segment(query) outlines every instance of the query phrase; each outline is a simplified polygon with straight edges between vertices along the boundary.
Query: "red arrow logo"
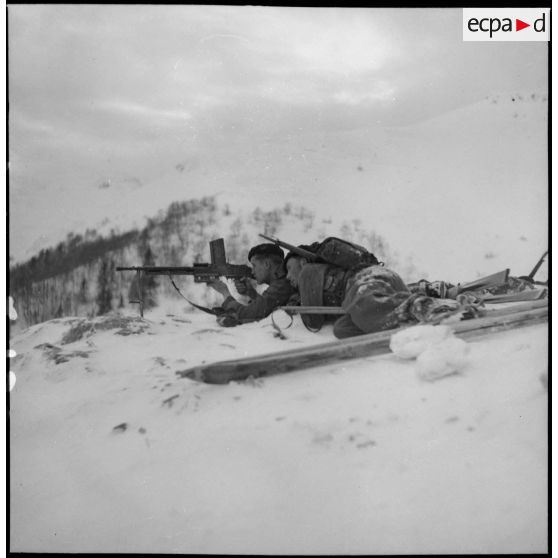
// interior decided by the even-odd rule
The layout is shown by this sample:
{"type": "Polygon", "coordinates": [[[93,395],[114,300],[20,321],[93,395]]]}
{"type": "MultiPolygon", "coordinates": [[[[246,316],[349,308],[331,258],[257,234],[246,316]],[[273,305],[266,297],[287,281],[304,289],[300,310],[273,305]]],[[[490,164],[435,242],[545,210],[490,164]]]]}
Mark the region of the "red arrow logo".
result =
{"type": "Polygon", "coordinates": [[[530,26],[530,24],[526,23],[525,22],[521,20],[516,18],[516,31],[519,31],[526,28],[530,26]]]}

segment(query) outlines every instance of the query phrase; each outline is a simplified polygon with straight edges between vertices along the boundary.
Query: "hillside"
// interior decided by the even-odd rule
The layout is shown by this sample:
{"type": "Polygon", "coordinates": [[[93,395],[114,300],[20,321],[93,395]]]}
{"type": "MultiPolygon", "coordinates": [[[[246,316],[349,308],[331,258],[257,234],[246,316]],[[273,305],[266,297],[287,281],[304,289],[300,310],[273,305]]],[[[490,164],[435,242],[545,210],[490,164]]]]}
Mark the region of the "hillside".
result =
{"type": "MultiPolygon", "coordinates": [[[[64,239],[69,232],[79,234],[85,225],[103,234],[143,228],[148,220],[172,203],[214,195],[221,205],[229,205],[231,212],[252,211],[257,207],[269,212],[288,203],[305,206],[315,213],[317,221],[331,221],[336,231],[344,221],[360,220],[364,229],[385,237],[402,262],[409,258],[432,279],[456,281],[489,273],[497,268],[510,267],[515,274],[527,273],[548,243],[548,147],[547,128],[548,104],[546,94],[500,94],[442,115],[435,119],[404,127],[380,127],[364,121],[361,130],[307,132],[302,128],[293,133],[271,133],[259,128],[242,133],[232,142],[225,136],[201,135],[190,151],[172,167],[162,168],[159,177],[136,177],[132,168],[128,174],[77,185],[72,189],[59,188],[54,204],[51,190],[29,196],[23,191],[10,191],[10,254],[15,264],[64,239]]],[[[228,228],[225,222],[219,232],[223,236],[228,228]]],[[[297,238],[286,231],[287,238],[296,242],[297,238]]]]}
{"type": "MultiPolygon", "coordinates": [[[[212,238],[225,237],[230,262],[244,258],[249,246],[260,241],[258,233],[272,233],[294,244],[314,241],[329,235],[340,236],[367,246],[410,282],[423,278],[459,283],[509,267],[513,275],[527,275],[548,245],[548,150],[546,132],[548,103],[545,94],[498,94],[477,103],[407,127],[369,127],[343,132],[303,133],[267,136],[262,131],[249,142],[232,143],[207,137],[211,150],[200,140],[197,149],[159,177],[145,183],[129,177],[104,181],[91,188],[60,192],[59,203],[48,202],[49,212],[41,211],[47,202],[39,195],[27,200],[24,192],[10,192],[10,253],[13,269],[24,266],[34,279],[37,266],[54,270],[61,254],[71,263],[57,280],[31,285],[29,277],[23,282],[14,274],[9,293],[16,299],[23,322],[29,324],[63,315],[96,315],[100,266],[137,265],[144,261],[148,246],[157,265],[185,265],[208,258],[206,245],[212,238]],[[16,265],[24,237],[32,234],[43,248],[32,259],[16,265]],[[98,255],[84,264],[73,250],[91,241],[98,255]],[[108,248],[121,238],[122,249],[108,248]],[[103,241],[108,246],[101,254],[97,246],[103,241]],[[85,223],[96,223],[97,228],[82,229],[85,223]],[[56,245],[52,242],[64,231],[65,237],[56,245]],[[196,215],[197,204],[209,204],[196,215]]],[[[114,308],[126,306],[131,286],[119,273],[109,279],[114,308]]],[[[188,284],[189,295],[208,301],[204,290],[188,284]]],[[[165,296],[174,296],[173,288],[158,284],[165,296]]],[[[542,281],[548,277],[546,263],[537,275],[542,281]]]]}

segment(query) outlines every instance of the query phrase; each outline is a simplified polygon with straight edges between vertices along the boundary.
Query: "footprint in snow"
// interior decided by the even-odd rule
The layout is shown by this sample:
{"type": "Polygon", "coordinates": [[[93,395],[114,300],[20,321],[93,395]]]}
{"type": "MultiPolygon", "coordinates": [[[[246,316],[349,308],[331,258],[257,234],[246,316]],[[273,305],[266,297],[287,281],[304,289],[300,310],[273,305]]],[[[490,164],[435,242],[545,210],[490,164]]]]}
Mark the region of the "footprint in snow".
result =
{"type": "Polygon", "coordinates": [[[164,400],[163,399],[162,406],[163,406],[167,405],[170,409],[173,406],[174,400],[178,398],[180,394],[176,394],[172,396],[164,400]]]}
{"type": "Polygon", "coordinates": [[[201,334],[210,333],[216,333],[224,335],[232,335],[222,330],[211,328],[207,328],[205,329],[197,330],[191,333],[191,335],[201,334]]]}
{"type": "Polygon", "coordinates": [[[355,433],[348,436],[348,441],[355,444],[356,447],[360,449],[374,447],[378,444],[374,440],[366,439],[365,435],[361,433],[355,433]]]}
{"type": "Polygon", "coordinates": [[[316,433],[312,440],[312,443],[320,445],[324,445],[328,446],[334,439],[333,435],[330,433],[316,433]]]}
{"type": "Polygon", "coordinates": [[[355,446],[360,449],[372,447],[374,447],[377,445],[375,441],[371,440],[370,440],[360,443],[359,443],[355,446]]]}

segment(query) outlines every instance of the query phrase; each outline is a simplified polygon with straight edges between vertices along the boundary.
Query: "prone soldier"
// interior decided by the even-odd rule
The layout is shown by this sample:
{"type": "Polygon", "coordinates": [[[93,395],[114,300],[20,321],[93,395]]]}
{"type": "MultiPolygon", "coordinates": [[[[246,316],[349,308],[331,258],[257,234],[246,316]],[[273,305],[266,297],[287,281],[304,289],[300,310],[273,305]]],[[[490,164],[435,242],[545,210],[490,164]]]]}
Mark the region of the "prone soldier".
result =
{"type": "MultiPolygon", "coordinates": [[[[315,263],[295,252],[291,251],[285,258],[287,277],[293,286],[298,288],[301,304],[316,306],[340,306],[345,312],[342,316],[337,318],[333,327],[333,333],[338,338],[343,338],[396,328],[399,323],[393,311],[412,294],[398,274],[378,263],[365,263],[347,270],[331,264],[315,263]]],[[[303,316],[304,323],[309,327],[319,329],[326,319],[324,315],[315,315],[303,316]]],[[[300,247],[311,251],[313,245],[300,247]]]]}
{"type": "Polygon", "coordinates": [[[218,324],[228,327],[260,320],[271,314],[273,310],[282,305],[286,304],[295,291],[287,279],[284,267],[284,251],[278,246],[271,243],[264,243],[252,247],[247,257],[252,267],[255,282],[259,285],[268,284],[267,288],[262,294],[258,293],[249,279],[241,279],[235,280],[235,286],[239,294],[248,296],[250,301],[247,305],[236,300],[232,295],[226,283],[220,280],[211,281],[208,285],[225,297],[221,307],[224,311],[217,317],[218,324]]]}

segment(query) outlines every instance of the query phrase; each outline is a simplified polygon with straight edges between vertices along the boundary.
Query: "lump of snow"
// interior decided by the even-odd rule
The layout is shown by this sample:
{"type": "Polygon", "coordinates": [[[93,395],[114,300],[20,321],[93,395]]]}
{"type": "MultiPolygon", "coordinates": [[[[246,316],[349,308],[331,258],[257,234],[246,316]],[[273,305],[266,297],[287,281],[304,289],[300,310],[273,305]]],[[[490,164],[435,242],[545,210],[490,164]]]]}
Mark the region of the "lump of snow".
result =
{"type": "Polygon", "coordinates": [[[16,376],[14,372],[10,370],[9,373],[9,391],[11,392],[15,386],[16,382],[16,376]]]}
{"type": "Polygon", "coordinates": [[[420,379],[424,380],[431,381],[453,374],[459,373],[467,363],[467,357],[469,350],[468,344],[462,340],[452,336],[428,347],[417,358],[417,373],[420,379]]]}
{"type": "Polygon", "coordinates": [[[9,318],[12,321],[16,321],[18,316],[14,306],[14,300],[11,296],[9,297],[8,298],[9,308],[8,312],[9,318]]]}
{"type": "Polygon", "coordinates": [[[417,358],[417,373],[420,379],[430,381],[452,374],[459,373],[466,364],[469,347],[466,342],[455,337],[449,326],[445,325],[420,325],[410,327],[394,334],[390,341],[390,348],[398,357],[406,359],[417,358]]]}
{"type": "Polygon", "coordinates": [[[450,337],[452,332],[449,326],[441,325],[434,326],[432,325],[417,325],[405,329],[392,335],[390,342],[390,348],[399,358],[409,359],[416,358],[429,347],[442,341],[450,337]]]}

